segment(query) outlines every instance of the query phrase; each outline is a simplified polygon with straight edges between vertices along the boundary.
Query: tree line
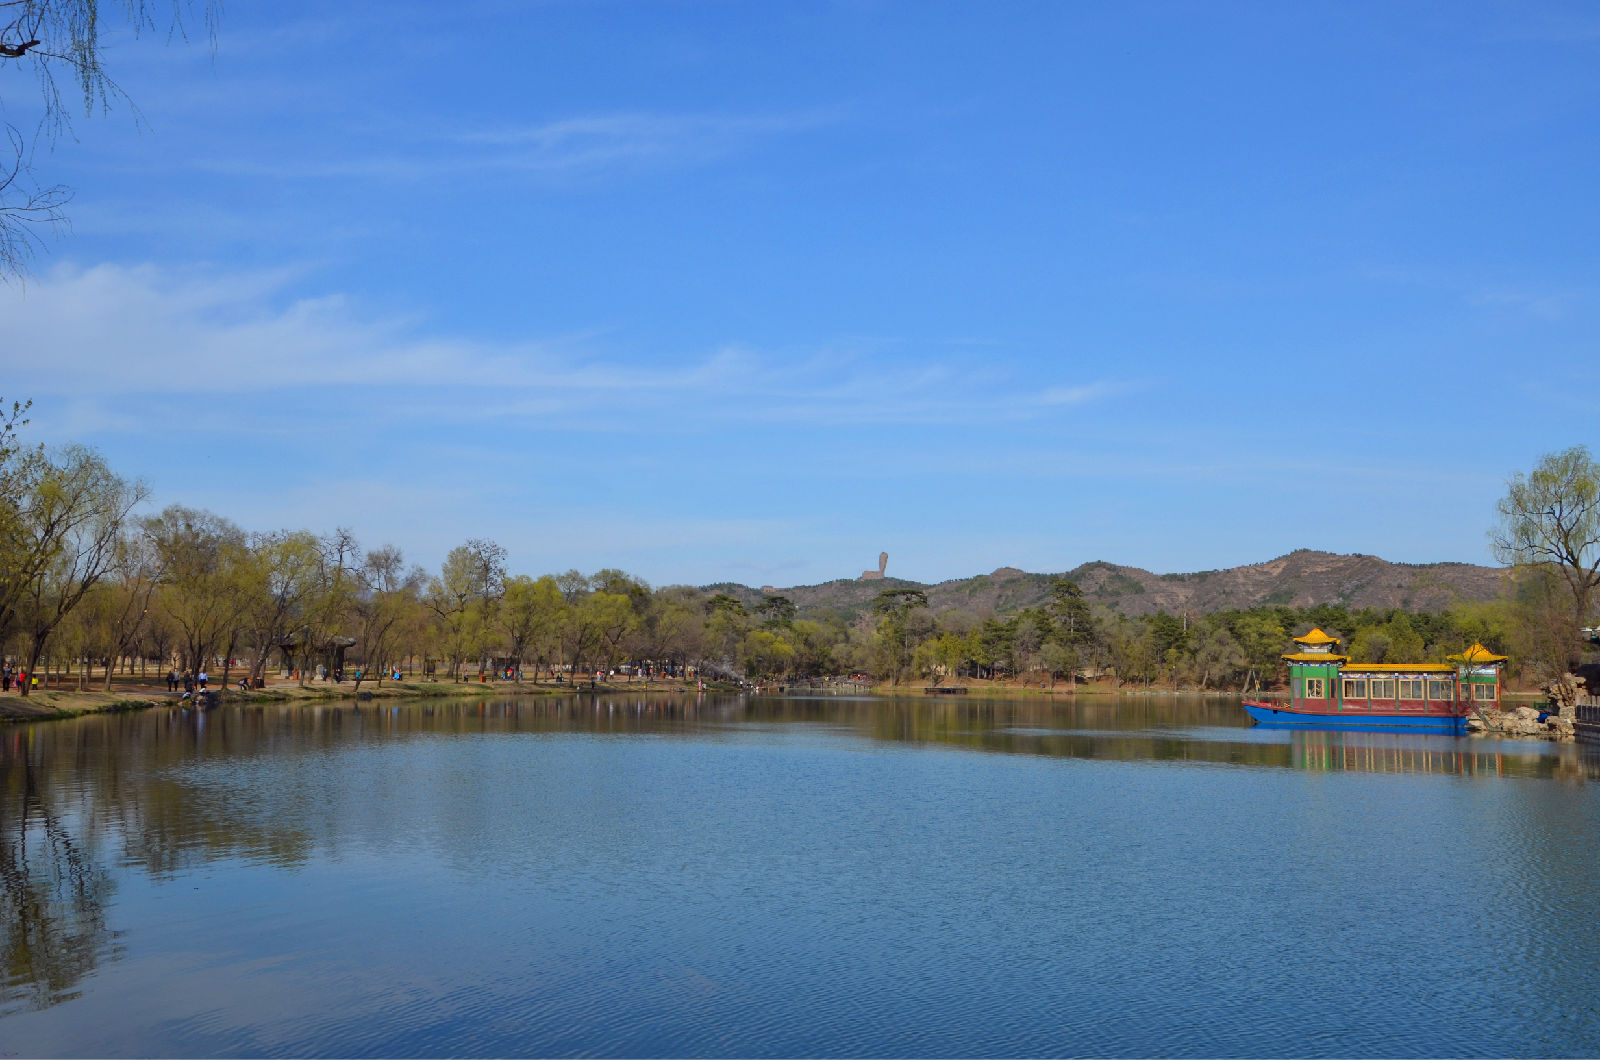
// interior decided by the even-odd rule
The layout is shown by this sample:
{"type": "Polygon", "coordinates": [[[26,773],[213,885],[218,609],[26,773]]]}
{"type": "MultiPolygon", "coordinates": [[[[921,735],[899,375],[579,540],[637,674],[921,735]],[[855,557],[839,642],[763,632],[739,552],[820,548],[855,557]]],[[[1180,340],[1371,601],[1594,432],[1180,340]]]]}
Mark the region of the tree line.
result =
{"type": "Polygon", "coordinates": [[[1584,449],[1551,455],[1533,475],[1512,480],[1494,546],[1513,564],[1502,600],[1464,601],[1437,614],[1373,608],[1264,606],[1204,614],[1126,616],[1088,600],[1077,584],[1057,578],[1045,602],[1002,615],[951,608],[934,613],[921,589],[887,588],[866,612],[800,609],[781,594],[751,599],[687,586],[656,588],[619,569],[534,576],[509,572],[507,550],[490,539],[471,539],[451,550],[437,571],[424,570],[392,545],[366,548],[348,530],[252,532],[211,511],[174,504],[154,515],[135,514],[149,491],[117,475],[95,451],[76,445],[50,451],[18,441],[28,406],[15,403],[0,419],[0,652],[30,673],[75,674],[80,685],[147,668],[219,669],[220,680],[258,680],[274,665],[308,678],[343,649],[347,667],[377,681],[396,670],[458,679],[506,670],[554,676],[633,666],[762,683],[850,673],[888,681],[1017,680],[1047,684],[1102,678],[1121,684],[1248,690],[1277,682],[1289,638],[1316,625],[1342,638],[1348,654],[1364,662],[1435,662],[1475,641],[1512,657],[1514,666],[1538,678],[1577,665],[1583,648],[1578,630],[1591,615],[1600,531],[1600,476],[1584,449]]]}

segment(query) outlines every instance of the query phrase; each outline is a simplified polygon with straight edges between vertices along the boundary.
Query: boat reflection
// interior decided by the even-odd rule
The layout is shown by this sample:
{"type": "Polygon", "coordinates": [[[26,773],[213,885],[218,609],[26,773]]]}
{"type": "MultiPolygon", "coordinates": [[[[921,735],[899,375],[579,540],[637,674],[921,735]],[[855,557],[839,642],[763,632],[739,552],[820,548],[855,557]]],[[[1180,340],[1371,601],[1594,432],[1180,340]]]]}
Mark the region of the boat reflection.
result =
{"type": "Polygon", "coordinates": [[[1580,745],[1520,741],[1430,737],[1301,730],[1292,732],[1290,742],[1292,767],[1313,772],[1350,772],[1499,777],[1540,777],[1564,780],[1600,780],[1600,753],[1580,745]]]}
{"type": "Polygon", "coordinates": [[[656,693],[515,699],[386,701],[313,706],[261,705],[210,711],[167,709],[0,728],[0,1015],[21,1008],[46,1008],[74,997],[97,965],[118,953],[118,937],[108,918],[117,874],[133,868],[158,881],[220,858],[291,867],[305,863],[319,844],[336,850],[356,827],[346,815],[325,813],[287,779],[323,760],[374,746],[454,735],[537,740],[550,737],[683,739],[701,741],[825,738],[1059,759],[1474,778],[1542,778],[1570,781],[1600,780],[1600,750],[1582,746],[1419,735],[1252,729],[1236,700],[1190,697],[1039,699],[686,696],[656,693]],[[217,781],[225,775],[278,793],[270,807],[217,781]]]}

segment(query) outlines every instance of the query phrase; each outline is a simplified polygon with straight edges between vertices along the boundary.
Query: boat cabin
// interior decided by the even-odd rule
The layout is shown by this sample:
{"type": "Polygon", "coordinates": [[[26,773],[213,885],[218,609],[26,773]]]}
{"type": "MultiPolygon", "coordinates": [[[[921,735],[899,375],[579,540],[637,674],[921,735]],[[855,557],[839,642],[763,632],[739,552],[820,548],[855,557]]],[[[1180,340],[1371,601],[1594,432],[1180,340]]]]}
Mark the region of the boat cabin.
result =
{"type": "Polygon", "coordinates": [[[1497,707],[1500,693],[1500,668],[1507,656],[1493,654],[1478,643],[1445,663],[1351,663],[1349,656],[1336,653],[1340,641],[1317,628],[1294,640],[1299,649],[1281,656],[1289,663],[1290,690],[1293,709],[1315,713],[1463,715],[1474,705],[1483,708],[1497,707]]]}

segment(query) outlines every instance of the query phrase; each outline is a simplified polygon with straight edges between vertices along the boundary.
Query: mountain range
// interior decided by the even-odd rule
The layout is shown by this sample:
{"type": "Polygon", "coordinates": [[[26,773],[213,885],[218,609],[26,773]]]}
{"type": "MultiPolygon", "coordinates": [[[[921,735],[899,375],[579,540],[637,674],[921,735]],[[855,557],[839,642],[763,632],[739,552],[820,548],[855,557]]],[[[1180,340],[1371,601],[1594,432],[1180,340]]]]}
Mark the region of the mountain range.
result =
{"type": "Polygon", "coordinates": [[[1491,600],[1501,596],[1506,569],[1462,563],[1402,564],[1363,554],[1343,555],[1310,550],[1298,550],[1264,563],[1190,573],[1157,574],[1141,568],[1095,560],[1058,574],[1028,572],[1005,566],[987,574],[929,585],[891,577],[842,579],[811,586],[753,588],[728,582],[704,587],[708,591],[728,593],[753,609],[765,595],[781,595],[794,603],[801,614],[831,611],[853,618],[869,610],[878,593],[888,589],[921,589],[934,613],[956,608],[980,614],[1005,614],[1047,601],[1052,583],[1060,577],[1077,583],[1088,599],[1132,617],[1159,611],[1196,614],[1266,605],[1308,606],[1333,603],[1353,609],[1397,607],[1412,611],[1440,611],[1458,602],[1491,600]]]}

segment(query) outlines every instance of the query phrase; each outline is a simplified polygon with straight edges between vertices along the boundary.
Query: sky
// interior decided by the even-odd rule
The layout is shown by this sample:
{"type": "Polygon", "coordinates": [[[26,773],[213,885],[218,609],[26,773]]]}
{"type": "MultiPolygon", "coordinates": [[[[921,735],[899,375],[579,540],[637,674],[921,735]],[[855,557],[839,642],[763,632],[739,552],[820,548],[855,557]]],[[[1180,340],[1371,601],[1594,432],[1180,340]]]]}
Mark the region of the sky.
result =
{"type": "MultiPolygon", "coordinates": [[[[34,401],[29,440],[92,445],[163,505],[207,507],[252,530],[346,527],[431,569],[468,537],[499,541],[515,573],[622,568],[654,584],[805,585],[858,574],[889,552],[888,574],[930,583],[1011,566],[1052,573],[1097,559],[1174,573],[1261,562],[1301,547],[1421,562],[1493,563],[1487,536],[1509,477],[1592,435],[1600,311],[1600,11],[1583,3],[825,2],[229,3],[215,32],[113,34],[106,63],[131,102],[84,118],[34,158],[37,179],[72,187],[71,231],[49,238],[25,281],[0,286],[0,396],[34,401]]],[[[5,118],[31,131],[32,82],[0,67],[5,118]]]]}

